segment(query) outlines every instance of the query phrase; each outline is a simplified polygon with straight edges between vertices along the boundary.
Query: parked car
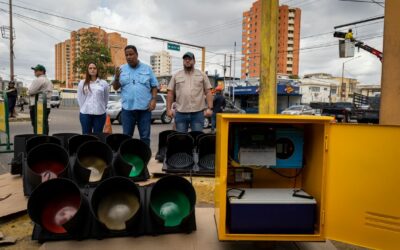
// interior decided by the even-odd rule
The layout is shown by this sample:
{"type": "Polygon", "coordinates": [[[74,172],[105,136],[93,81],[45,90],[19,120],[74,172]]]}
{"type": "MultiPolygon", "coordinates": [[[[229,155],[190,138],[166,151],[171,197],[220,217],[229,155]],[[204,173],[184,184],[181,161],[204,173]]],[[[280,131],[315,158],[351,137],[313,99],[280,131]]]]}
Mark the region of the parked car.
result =
{"type": "Polygon", "coordinates": [[[108,103],[116,102],[120,102],[121,96],[120,94],[111,93],[110,92],[109,97],[108,103]]]}
{"type": "MultiPolygon", "coordinates": [[[[224,110],[223,109],[223,113],[246,113],[245,110],[242,109],[234,105],[231,101],[227,100],[225,100],[226,102],[226,106],[224,110]]],[[[211,127],[211,117],[205,117],[203,127],[204,129],[210,127],[211,127]]]]}
{"type": "MultiPolygon", "coordinates": [[[[163,124],[167,124],[171,123],[172,119],[166,115],[166,94],[157,94],[156,104],[156,108],[152,111],[152,123],[156,120],[161,120],[163,124]]],[[[119,96],[119,100],[117,97],[111,97],[107,106],[107,113],[110,117],[111,122],[114,122],[116,119],[121,125],[122,123],[121,111],[122,109],[122,104],[119,96]]]]}
{"type": "Polygon", "coordinates": [[[315,110],[310,107],[311,106],[305,105],[293,105],[286,109],[281,112],[281,114],[298,115],[315,115],[315,110]]]}
{"type": "Polygon", "coordinates": [[[60,104],[61,100],[59,95],[52,95],[50,100],[50,104],[51,108],[55,108],[55,107],[59,108],[60,106],[60,104]]]}

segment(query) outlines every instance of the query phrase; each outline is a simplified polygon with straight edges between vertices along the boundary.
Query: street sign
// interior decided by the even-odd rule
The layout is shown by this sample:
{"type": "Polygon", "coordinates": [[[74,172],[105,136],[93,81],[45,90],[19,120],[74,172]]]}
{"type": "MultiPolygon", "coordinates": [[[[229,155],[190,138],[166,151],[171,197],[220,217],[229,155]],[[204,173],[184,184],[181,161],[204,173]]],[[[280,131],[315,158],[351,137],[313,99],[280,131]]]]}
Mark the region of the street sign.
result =
{"type": "Polygon", "coordinates": [[[171,50],[180,51],[180,45],[171,43],[168,43],[167,46],[168,49],[171,50]]]}

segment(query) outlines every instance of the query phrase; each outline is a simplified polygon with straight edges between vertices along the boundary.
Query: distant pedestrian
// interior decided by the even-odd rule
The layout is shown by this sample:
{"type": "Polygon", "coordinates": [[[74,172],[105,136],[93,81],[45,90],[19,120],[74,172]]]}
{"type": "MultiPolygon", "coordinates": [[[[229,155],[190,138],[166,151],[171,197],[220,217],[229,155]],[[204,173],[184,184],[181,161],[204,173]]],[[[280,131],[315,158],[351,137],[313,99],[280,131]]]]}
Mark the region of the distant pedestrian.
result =
{"type": "Polygon", "coordinates": [[[212,120],[211,118],[212,123],[211,132],[214,132],[216,127],[216,114],[218,113],[222,113],[226,105],[226,102],[224,97],[222,94],[222,90],[223,90],[221,85],[220,85],[215,88],[215,93],[213,101],[213,109],[212,120]]]}
{"type": "Polygon", "coordinates": [[[18,100],[18,105],[20,108],[20,112],[23,112],[24,110],[25,100],[21,95],[18,100]]]}
{"type": "Polygon", "coordinates": [[[183,55],[183,65],[184,69],[176,73],[172,78],[168,86],[167,103],[167,113],[169,117],[173,117],[172,104],[175,96],[176,104],[176,108],[175,121],[177,132],[188,132],[189,127],[190,125],[191,131],[203,131],[204,116],[208,117],[212,115],[213,103],[213,97],[210,90],[211,86],[209,79],[204,73],[194,68],[195,62],[195,57],[193,53],[188,52],[183,55]],[[207,106],[205,106],[205,100],[206,98],[207,106]]]}
{"type": "Polygon", "coordinates": [[[16,116],[15,111],[15,107],[18,95],[17,92],[17,88],[16,90],[14,81],[10,81],[8,85],[7,94],[8,103],[9,117],[11,117],[15,118],[16,116]]]}
{"type": "Polygon", "coordinates": [[[30,117],[33,128],[35,128],[36,117],[37,117],[35,106],[36,105],[35,100],[35,95],[42,93],[46,94],[47,100],[47,108],[43,111],[46,118],[44,121],[44,129],[43,133],[48,135],[49,131],[49,125],[48,120],[50,113],[51,108],[50,103],[53,88],[53,84],[51,82],[46,76],[46,68],[42,65],[39,64],[34,67],[30,67],[34,72],[36,79],[34,79],[28,89],[29,101],[30,117]]]}
{"type": "Polygon", "coordinates": [[[99,72],[95,63],[89,63],[86,70],[86,74],[85,79],[80,81],[78,85],[77,93],[78,103],[80,108],[80,112],[79,117],[81,125],[82,130],[82,134],[101,133],[103,129],[106,119],[106,107],[108,102],[109,92],[108,82],[99,78],[99,72]]]}
{"type": "Polygon", "coordinates": [[[116,69],[115,77],[113,82],[113,86],[115,90],[121,89],[122,113],[121,111],[122,121],[123,133],[133,137],[136,124],[138,125],[139,134],[141,140],[150,146],[151,116],[151,111],[155,110],[158,88],[159,84],[150,66],[138,60],[138,52],[135,46],[131,45],[127,45],[124,50],[127,63],[116,69]]]}

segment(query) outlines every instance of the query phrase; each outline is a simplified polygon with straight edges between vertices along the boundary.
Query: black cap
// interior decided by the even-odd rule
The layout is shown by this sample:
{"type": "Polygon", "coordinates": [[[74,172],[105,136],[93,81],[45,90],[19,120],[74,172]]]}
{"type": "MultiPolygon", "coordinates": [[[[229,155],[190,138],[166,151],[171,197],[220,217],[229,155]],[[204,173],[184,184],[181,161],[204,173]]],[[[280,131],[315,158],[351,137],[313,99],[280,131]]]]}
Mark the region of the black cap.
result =
{"type": "Polygon", "coordinates": [[[183,56],[182,58],[184,59],[185,57],[189,57],[194,60],[195,58],[194,54],[191,52],[186,52],[183,56]]]}

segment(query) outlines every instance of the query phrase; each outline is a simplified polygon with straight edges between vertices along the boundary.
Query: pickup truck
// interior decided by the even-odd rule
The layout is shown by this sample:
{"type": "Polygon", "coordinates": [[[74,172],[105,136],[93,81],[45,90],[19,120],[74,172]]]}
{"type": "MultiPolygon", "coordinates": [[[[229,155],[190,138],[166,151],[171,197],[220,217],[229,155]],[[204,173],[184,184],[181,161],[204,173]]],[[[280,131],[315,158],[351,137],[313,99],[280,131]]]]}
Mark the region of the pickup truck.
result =
{"type": "Polygon", "coordinates": [[[353,103],[349,102],[339,102],[335,103],[309,103],[312,108],[321,110],[321,115],[326,116],[334,116],[337,121],[340,122],[349,122],[351,118],[352,119],[355,119],[355,108],[353,103]]]}
{"type": "Polygon", "coordinates": [[[380,99],[380,95],[375,95],[377,96],[371,97],[367,96],[356,93],[354,93],[353,98],[353,102],[355,109],[355,115],[358,123],[379,123],[379,119],[380,99]]]}

